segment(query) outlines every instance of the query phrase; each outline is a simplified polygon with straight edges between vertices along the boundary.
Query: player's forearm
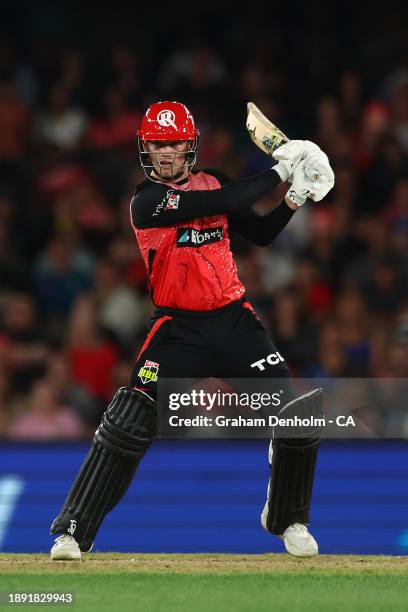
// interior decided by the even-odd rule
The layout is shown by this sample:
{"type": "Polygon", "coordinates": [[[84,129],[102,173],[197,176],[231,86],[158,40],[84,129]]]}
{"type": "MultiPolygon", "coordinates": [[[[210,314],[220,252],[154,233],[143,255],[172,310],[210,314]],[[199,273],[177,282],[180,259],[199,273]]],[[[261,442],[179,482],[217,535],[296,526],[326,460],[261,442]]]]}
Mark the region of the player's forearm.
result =
{"type": "Polygon", "coordinates": [[[261,246],[266,246],[273,242],[286,226],[292,217],[295,211],[290,209],[284,201],[279,206],[266,215],[256,218],[256,226],[257,234],[256,232],[257,243],[261,246]]]}
{"type": "Polygon", "coordinates": [[[265,215],[261,215],[252,210],[239,213],[236,217],[231,219],[231,227],[236,230],[253,243],[259,246],[266,246],[273,242],[286,226],[289,221],[292,217],[295,211],[290,209],[284,201],[269,213],[265,215]]]}
{"type": "Polygon", "coordinates": [[[256,175],[233,182],[224,187],[220,190],[222,193],[222,205],[226,208],[220,212],[231,213],[248,207],[254,204],[280,184],[281,178],[273,168],[256,175]]]}

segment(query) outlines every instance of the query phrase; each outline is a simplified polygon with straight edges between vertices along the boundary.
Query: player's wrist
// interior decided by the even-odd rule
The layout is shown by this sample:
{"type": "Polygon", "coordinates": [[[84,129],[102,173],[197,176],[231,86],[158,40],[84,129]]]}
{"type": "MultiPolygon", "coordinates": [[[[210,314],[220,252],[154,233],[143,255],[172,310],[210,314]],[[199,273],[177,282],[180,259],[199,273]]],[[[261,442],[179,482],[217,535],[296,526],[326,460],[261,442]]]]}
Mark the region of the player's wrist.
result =
{"type": "Polygon", "coordinates": [[[293,175],[293,165],[291,162],[285,161],[280,161],[280,162],[271,168],[277,173],[280,178],[281,182],[291,181],[290,180],[293,175]]]}

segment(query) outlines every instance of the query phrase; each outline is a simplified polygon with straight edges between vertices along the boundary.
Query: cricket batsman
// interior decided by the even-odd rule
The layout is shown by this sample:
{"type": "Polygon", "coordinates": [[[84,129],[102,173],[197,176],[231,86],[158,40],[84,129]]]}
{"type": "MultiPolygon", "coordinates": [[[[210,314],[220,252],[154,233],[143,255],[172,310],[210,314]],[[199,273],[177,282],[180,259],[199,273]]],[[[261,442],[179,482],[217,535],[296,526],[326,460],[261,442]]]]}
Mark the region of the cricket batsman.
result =
{"type": "MultiPolygon", "coordinates": [[[[218,170],[194,171],[200,136],[190,111],[182,103],[166,101],[153,104],[147,109],[138,131],[140,161],[147,179],[138,187],[130,205],[131,223],[146,266],[151,297],[155,307],[146,339],[137,357],[129,387],[120,388],[111,401],[94,436],[92,444],[60,512],[51,527],[51,534],[59,534],[51,551],[52,560],[80,559],[82,552],[89,551],[105,516],[117,505],[127,490],[143,457],[156,434],[157,386],[160,378],[256,378],[289,380],[289,370],[283,357],[265,330],[245,294],[230,247],[229,228],[233,228],[256,245],[267,246],[276,238],[306,199],[321,200],[334,185],[334,177],[326,155],[310,141],[292,140],[276,148],[273,154],[278,164],[252,177],[231,181],[218,170]],[[265,216],[258,214],[251,206],[283,182],[291,183],[285,200],[265,216]]],[[[270,472],[266,503],[261,515],[262,526],[269,532],[281,538],[289,554],[306,557],[316,555],[319,547],[308,529],[313,480],[320,437],[316,435],[297,439],[272,438],[269,449],[270,472]]],[[[298,398],[287,395],[291,407],[314,410],[320,401],[319,390],[298,398]]],[[[256,141],[255,128],[250,135],[256,141]]]]}

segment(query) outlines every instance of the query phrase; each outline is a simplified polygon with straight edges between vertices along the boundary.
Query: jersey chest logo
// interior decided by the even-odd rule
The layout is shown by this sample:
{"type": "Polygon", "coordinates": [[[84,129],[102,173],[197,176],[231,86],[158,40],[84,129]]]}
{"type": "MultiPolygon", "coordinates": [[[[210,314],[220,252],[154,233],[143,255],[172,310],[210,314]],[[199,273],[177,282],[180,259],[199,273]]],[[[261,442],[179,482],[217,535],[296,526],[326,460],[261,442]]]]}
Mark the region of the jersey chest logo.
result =
{"type": "Polygon", "coordinates": [[[192,228],[177,228],[177,247],[200,247],[204,245],[223,240],[223,229],[221,225],[213,228],[206,228],[199,230],[192,228]]]}

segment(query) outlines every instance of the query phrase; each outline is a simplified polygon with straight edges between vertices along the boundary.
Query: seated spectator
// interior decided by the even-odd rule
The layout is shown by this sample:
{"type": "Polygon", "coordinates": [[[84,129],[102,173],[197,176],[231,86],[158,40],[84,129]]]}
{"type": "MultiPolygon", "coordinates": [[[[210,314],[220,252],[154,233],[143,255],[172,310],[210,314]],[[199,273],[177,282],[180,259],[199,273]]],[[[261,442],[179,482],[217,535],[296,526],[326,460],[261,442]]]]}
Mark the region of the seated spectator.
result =
{"type": "Polygon", "coordinates": [[[81,144],[86,130],[87,120],[83,111],[72,106],[71,103],[69,89],[62,84],[57,82],[51,87],[48,100],[48,108],[40,115],[34,128],[35,130],[34,136],[39,144],[48,145],[55,145],[64,150],[71,151],[77,149],[81,144]]]}
{"type": "Polygon", "coordinates": [[[38,321],[32,296],[22,293],[11,294],[5,301],[0,329],[0,361],[10,374],[13,388],[19,393],[24,393],[36,379],[43,375],[49,349],[41,332],[41,327],[38,321]]]}
{"type": "Polygon", "coordinates": [[[366,105],[362,112],[359,131],[356,140],[354,154],[354,164],[359,171],[364,172],[372,164],[380,144],[387,134],[389,126],[389,109],[384,103],[378,100],[373,100],[366,105]]]}
{"type": "Polygon", "coordinates": [[[47,367],[45,379],[54,390],[57,399],[59,403],[70,407],[78,416],[81,420],[93,430],[100,420],[101,415],[105,408],[85,389],[73,381],[68,358],[66,354],[61,350],[56,350],[51,352],[47,361],[47,367]]]}
{"type": "Polygon", "coordinates": [[[387,428],[385,433],[387,437],[408,438],[408,419],[407,400],[408,386],[407,382],[408,376],[408,317],[401,325],[394,330],[389,339],[389,342],[384,355],[383,364],[383,369],[380,375],[387,379],[391,379],[391,385],[387,385],[387,380],[383,381],[386,389],[390,387],[394,390],[392,401],[384,401],[383,404],[387,414],[387,428]]]}
{"type": "MultiPolygon", "coordinates": [[[[111,379],[112,381],[111,396],[113,397],[116,392],[120,387],[124,386],[128,386],[132,375],[133,365],[132,361],[128,359],[127,360],[121,359],[123,360],[118,361],[112,371],[112,375],[111,379]]],[[[134,351],[135,359],[139,351],[134,351]]],[[[141,344],[139,348],[141,348],[141,344]]]]}
{"type": "Polygon", "coordinates": [[[371,350],[368,333],[369,329],[369,320],[367,311],[362,296],[353,290],[344,290],[338,295],[335,307],[335,318],[341,340],[342,348],[346,357],[347,363],[347,370],[350,375],[365,377],[368,373],[371,356],[371,350]]]}
{"type": "MultiPolygon", "coordinates": [[[[354,220],[352,228],[353,234],[356,241],[355,250],[349,250],[348,265],[344,267],[344,276],[353,284],[357,287],[364,286],[368,279],[372,276],[372,272],[377,261],[381,258],[386,256],[390,251],[391,233],[390,228],[390,224],[387,219],[380,216],[368,216],[364,215],[354,220]]],[[[346,251],[343,258],[347,257],[346,251]]]]}
{"type": "Polygon", "coordinates": [[[387,216],[391,224],[392,233],[391,238],[392,243],[391,246],[399,258],[402,280],[406,287],[408,283],[408,193],[408,178],[403,178],[395,183],[394,190],[387,216]]]}
{"type": "Polygon", "coordinates": [[[9,438],[13,440],[60,440],[77,439],[85,436],[86,431],[78,416],[67,406],[59,402],[55,390],[50,383],[43,379],[35,383],[28,397],[27,404],[27,409],[12,422],[8,431],[9,438]]]}
{"type": "Polygon", "coordinates": [[[85,100],[86,98],[88,83],[85,72],[85,66],[82,52],[76,48],[66,48],[61,63],[60,84],[68,91],[71,93],[73,101],[79,104],[85,100]]]}
{"type": "MultiPolygon", "coordinates": [[[[11,229],[8,223],[0,218],[0,277],[1,281],[0,290],[0,296],[5,292],[15,291],[27,289],[29,284],[25,263],[23,258],[19,251],[18,247],[12,239],[12,234],[11,229]]],[[[2,203],[0,197],[0,210],[2,203]]]]}
{"type": "Polygon", "coordinates": [[[137,289],[140,294],[146,294],[147,290],[147,284],[146,271],[143,259],[140,250],[133,235],[119,235],[109,244],[108,251],[108,257],[113,263],[121,269],[121,278],[126,284],[137,289]]]}
{"type": "Polygon", "coordinates": [[[136,50],[134,47],[122,42],[119,42],[113,46],[111,54],[111,80],[117,84],[121,91],[125,93],[128,100],[133,103],[139,100],[145,85],[141,68],[141,60],[140,49],[136,50]]]}
{"type": "Polygon", "coordinates": [[[402,78],[395,80],[393,88],[391,92],[390,108],[391,114],[391,120],[392,132],[395,137],[406,154],[408,153],[408,79],[406,73],[402,78]]]}
{"type": "Polygon", "coordinates": [[[346,357],[342,346],[340,333],[335,320],[327,320],[319,330],[318,347],[317,358],[315,362],[306,367],[303,374],[305,377],[318,378],[333,378],[342,377],[347,375],[346,367],[347,363],[346,357]]]}
{"type": "Polygon", "coordinates": [[[98,264],[95,276],[94,294],[98,310],[98,322],[104,328],[113,332],[121,345],[131,347],[134,343],[137,333],[145,325],[145,311],[144,302],[133,289],[125,285],[122,280],[120,268],[108,259],[102,259],[98,264]]]}
{"type": "Polygon", "coordinates": [[[347,70],[342,75],[339,82],[339,91],[340,105],[346,128],[353,130],[357,128],[359,117],[361,112],[362,96],[363,90],[362,75],[352,70],[347,70]]]}
{"type": "Polygon", "coordinates": [[[273,327],[272,336],[278,349],[285,358],[288,366],[299,375],[311,364],[315,362],[316,354],[316,331],[313,325],[308,321],[301,296],[298,291],[291,289],[287,289],[280,292],[277,297],[274,305],[273,314],[273,327]]]}
{"type": "Polygon", "coordinates": [[[205,142],[200,149],[200,165],[202,168],[209,167],[216,167],[232,179],[237,173],[241,175],[242,165],[241,157],[237,153],[237,149],[232,130],[224,126],[218,126],[208,134],[205,142]]]}
{"type": "Polygon", "coordinates": [[[92,285],[92,260],[76,246],[74,237],[70,234],[65,233],[55,235],[48,244],[46,249],[35,262],[33,273],[33,281],[41,312],[45,315],[64,320],[77,296],[89,290],[92,285]]]}
{"type": "MultiPolygon", "coordinates": [[[[395,139],[388,135],[383,140],[370,163],[361,176],[358,187],[359,210],[364,211],[371,214],[385,211],[390,199],[393,204],[394,196],[393,192],[398,184],[399,179],[408,169],[408,165],[406,157],[395,139]]],[[[395,193],[397,199],[399,194],[395,193]]]]}
{"type": "Polygon", "coordinates": [[[12,161],[17,159],[23,155],[26,151],[29,122],[29,115],[27,109],[19,97],[13,80],[5,80],[0,85],[0,161],[12,161]]]}
{"type": "Polygon", "coordinates": [[[111,401],[111,379],[113,369],[119,359],[119,350],[113,341],[104,337],[97,325],[97,307],[91,296],[85,296],[77,299],[72,310],[68,326],[67,340],[68,354],[73,380],[102,402],[111,401]]]}
{"type": "Polygon", "coordinates": [[[378,259],[373,268],[372,274],[366,283],[365,294],[366,303],[372,312],[382,315],[392,315],[402,303],[403,299],[407,297],[407,287],[403,286],[398,264],[398,258],[390,254],[378,259]]]}
{"type": "Polygon", "coordinates": [[[107,243],[111,238],[114,230],[115,219],[106,197],[92,179],[88,178],[88,180],[83,180],[73,185],[71,189],[55,200],[54,207],[56,214],[60,214],[64,211],[69,215],[76,227],[80,229],[85,243],[90,248],[97,251],[104,250],[107,243]]]}
{"type": "Polygon", "coordinates": [[[333,301],[333,292],[328,280],[329,276],[327,272],[321,265],[317,266],[316,262],[311,259],[312,254],[317,261],[317,252],[320,248],[319,256],[323,259],[331,254],[330,246],[325,237],[321,236],[316,242],[315,248],[316,253],[311,252],[310,256],[306,256],[298,260],[295,267],[295,272],[293,280],[293,285],[296,289],[303,305],[306,315],[311,321],[316,322],[324,317],[330,311],[333,301]]]}
{"type": "Polygon", "coordinates": [[[317,107],[317,127],[314,139],[327,153],[329,155],[331,155],[331,146],[336,140],[343,128],[341,110],[338,100],[332,96],[322,96],[318,102],[317,107]]]}
{"type": "Polygon", "coordinates": [[[140,117],[139,113],[128,108],[125,99],[124,95],[118,87],[113,86],[106,91],[104,98],[104,116],[99,119],[95,119],[90,125],[87,137],[88,145],[92,148],[106,150],[130,146],[135,147],[135,138],[136,128],[140,117]]]}

